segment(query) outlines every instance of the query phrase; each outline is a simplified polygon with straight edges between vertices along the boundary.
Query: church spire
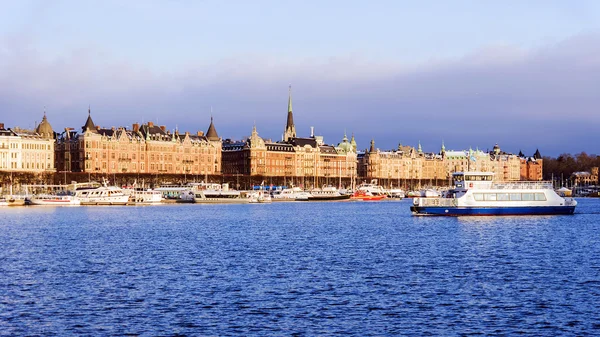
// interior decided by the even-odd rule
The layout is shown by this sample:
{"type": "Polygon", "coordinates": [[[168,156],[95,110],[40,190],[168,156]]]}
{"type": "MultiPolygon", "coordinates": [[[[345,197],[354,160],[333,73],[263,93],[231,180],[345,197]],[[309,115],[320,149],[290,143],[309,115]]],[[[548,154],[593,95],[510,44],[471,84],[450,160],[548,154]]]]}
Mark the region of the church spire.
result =
{"type": "Polygon", "coordinates": [[[296,132],[294,123],[293,118],[292,108],[292,104],[291,85],[289,87],[288,104],[288,108],[287,121],[285,130],[283,140],[286,141],[290,140],[292,138],[296,138],[296,132]]]}
{"type": "Polygon", "coordinates": [[[214,126],[212,114],[211,116],[211,121],[208,129],[206,133],[206,138],[210,141],[217,141],[220,139],[218,135],[214,126]]]}

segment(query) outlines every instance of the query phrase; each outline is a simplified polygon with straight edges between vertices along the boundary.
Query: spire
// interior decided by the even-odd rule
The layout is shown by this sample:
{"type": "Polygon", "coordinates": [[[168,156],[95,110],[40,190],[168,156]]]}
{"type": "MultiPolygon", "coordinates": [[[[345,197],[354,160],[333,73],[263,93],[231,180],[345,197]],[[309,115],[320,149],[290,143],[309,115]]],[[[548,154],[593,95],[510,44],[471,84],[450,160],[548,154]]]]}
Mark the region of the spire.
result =
{"type": "Polygon", "coordinates": [[[352,136],[350,142],[352,146],[354,152],[356,152],[357,148],[357,144],[355,140],[354,133],[352,133],[352,136]]]}
{"type": "Polygon", "coordinates": [[[296,136],[296,132],[293,119],[292,105],[291,84],[289,87],[288,108],[287,121],[283,139],[285,141],[287,141],[291,138],[295,138],[296,136]]]}
{"type": "Polygon", "coordinates": [[[370,148],[369,152],[371,153],[375,152],[374,139],[372,139],[370,144],[370,148]]]}
{"type": "Polygon", "coordinates": [[[422,149],[420,141],[419,140],[418,147],[418,152],[421,153],[422,151],[422,149]]]}
{"type": "Polygon", "coordinates": [[[344,136],[342,141],[345,142],[349,141],[348,140],[346,130],[344,130],[344,136]]]}
{"type": "Polygon", "coordinates": [[[213,141],[218,141],[219,139],[219,137],[214,126],[213,122],[213,118],[211,115],[211,122],[207,131],[206,136],[208,140],[213,141]]]}
{"type": "Polygon", "coordinates": [[[288,112],[292,112],[293,111],[292,108],[292,101],[291,88],[291,84],[289,85],[288,102],[288,112]]]}
{"type": "Polygon", "coordinates": [[[91,109],[92,108],[88,107],[88,117],[83,127],[82,128],[82,132],[86,132],[86,130],[88,130],[92,132],[97,132],[96,127],[91,117],[91,109]]]}
{"type": "Polygon", "coordinates": [[[537,160],[538,159],[542,159],[542,157],[539,151],[539,149],[536,149],[536,151],[533,156],[535,160],[536,159],[537,160]]]}

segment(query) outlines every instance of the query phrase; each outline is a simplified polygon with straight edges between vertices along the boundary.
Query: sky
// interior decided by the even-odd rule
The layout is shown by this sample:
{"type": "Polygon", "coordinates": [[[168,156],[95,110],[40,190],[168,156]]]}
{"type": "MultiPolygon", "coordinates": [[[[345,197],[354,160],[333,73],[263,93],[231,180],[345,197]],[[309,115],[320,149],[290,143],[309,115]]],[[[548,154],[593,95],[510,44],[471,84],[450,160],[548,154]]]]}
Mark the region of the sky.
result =
{"type": "Polygon", "coordinates": [[[400,145],[422,146],[425,152],[438,152],[443,141],[447,149],[491,149],[497,142],[504,151],[532,155],[538,148],[543,155],[556,156],[565,153],[599,154],[600,98],[600,1],[402,1],[398,0],[348,1],[267,1],[134,0],[126,1],[23,1],[0,1],[0,122],[9,127],[33,128],[45,113],[55,132],[84,125],[89,107],[95,123],[104,127],[124,126],[151,121],[172,130],[189,131],[207,130],[212,114],[219,136],[238,140],[250,135],[253,124],[262,138],[279,140],[285,128],[289,84],[292,88],[294,119],[298,136],[309,137],[311,125],[327,144],[338,144],[345,133],[356,138],[359,149],[366,149],[372,139],[380,150],[391,150],[400,145]]]}

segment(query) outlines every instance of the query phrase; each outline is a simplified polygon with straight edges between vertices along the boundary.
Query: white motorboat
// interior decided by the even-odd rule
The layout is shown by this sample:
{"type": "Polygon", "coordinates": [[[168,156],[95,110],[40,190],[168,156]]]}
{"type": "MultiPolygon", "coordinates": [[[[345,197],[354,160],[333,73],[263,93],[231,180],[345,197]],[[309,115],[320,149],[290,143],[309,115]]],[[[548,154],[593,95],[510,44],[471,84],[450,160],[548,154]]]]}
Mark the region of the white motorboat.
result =
{"type": "Polygon", "coordinates": [[[251,203],[271,203],[272,199],[270,195],[267,191],[262,190],[259,190],[251,192],[248,195],[248,202],[251,203]]]}
{"type": "Polygon", "coordinates": [[[332,201],[349,200],[352,195],[346,194],[341,194],[335,187],[331,186],[326,186],[324,187],[311,190],[310,193],[309,201],[332,201]]]}
{"type": "Polygon", "coordinates": [[[194,203],[248,203],[249,199],[239,191],[235,190],[230,190],[227,183],[221,185],[219,184],[202,183],[198,184],[194,184],[194,203]]]}
{"type": "Polygon", "coordinates": [[[129,195],[129,200],[137,204],[157,204],[161,203],[162,199],[162,195],[161,191],[151,190],[153,189],[136,188],[131,189],[124,189],[124,194],[129,195]]]}
{"type": "Polygon", "coordinates": [[[374,196],[383,196],[384,198],[388,196],[388,192],[381,186],[377,184],[377,179],[373,179],[369,184],[365,182],[358,186],[357,191],[374,196]]]}
{"type": "Polygon", "coordinates": [[[310,193],[304,191],[298,187],[293,187],[287,188],[281,190],[277,190],[273,192],[272,197],[272,201],[278,202],[279,201],[307,201],[311,197],[310,193]]]}
{"type": "Polygon", "coordinates": [[[129,200],[129,196],[125,194],[121,188],[113,186],[108,186],[108,181],[104,180],[103,186],[89,187],[80,187],[75,190],[75,197],[79,199],[82,205],[126,205],[129,200]]]}
{"type": "Polygon", "coordinates": [[[66,194],[62,195],[58,194],[39,194],[31,197],[29,200],[32,205],[55,206],[78,206],[82,203],[78,198],[72,195],[68,195],[66,194]]]}

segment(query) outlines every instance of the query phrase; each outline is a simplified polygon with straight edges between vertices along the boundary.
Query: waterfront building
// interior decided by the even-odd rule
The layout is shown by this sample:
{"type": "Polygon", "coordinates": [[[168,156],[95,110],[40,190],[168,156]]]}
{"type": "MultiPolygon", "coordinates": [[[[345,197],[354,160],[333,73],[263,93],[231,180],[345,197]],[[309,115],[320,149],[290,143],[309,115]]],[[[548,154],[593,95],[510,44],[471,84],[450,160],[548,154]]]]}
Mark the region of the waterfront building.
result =
{"type": "Polygon", "coordinates": [[[420,143],[417,148],[399,145],[397,150],[383,151],[376,149],[372,139],[370,149],[358,154],[358,176],[364,180],[378,179],[381,185],[388,187],[397,186],[414,189],[426,186],[436,186],[450,184],[451,173],[468,171],[491,172],[495,173],[495,179],[499,181],[512,181],[519,180],[521,167],[518,156],[501,151],[497,143],[492,152],[485,152],[478,149],[460,150],[461,151],[446,150],[443,143],[439,153],[424,153],[420,143]]]}
{"type": "Polygon", "coordinates": [[[48,173],[55,171],[54,145],[54,132],[44,112],[42,122],[33,130],[22,129],[18,127],[5,129],[4,123],[0,123],[0,171],[11,172],[48,173]]]}
{"type": "Polygon", "coordinates": [[[590,171],[581,171],[572,173],[570,178],[572,186],[583,186],[598,185],[598,173],[599,167],[592,167],[590,171]]]}
{"type": "Polygon", "coordinates": [[[525,157],[522,152],[519,153],[520,163],[520,179],[523,180],[535,181],[539,181],[543,180],[543,160],[539,151],[537,149],[532,157],[525,157]]]}
{"type": "Polygon", "coordinates": [[[126,173],[151,174],[162,174],[217,175],[221,174],[221,139],[217,134],[212,118],[206,136],[201,130],[194,134],[187,132],[181,134],[178,130],[168,131],[165,126],[156,126],[152,121],[141,125],[135,122],[130,130],[124,127],[102,128],[94,124],[89,109],[88,116],[80,134],[68,127],[57,139],[57,164],[60,171],[107,174],[126,173]]]}
{"type": "Polygon", "coordinates": [[[253,184],[259,184],[263,181],[268,184],[279,185],[294,185],[308,188],[331,184],[337,186],[351,186],[356,176],[356,143],[353,136],[350,142],[345,134],[339,145],[329,145],[324,143],[323,137],[314,135],[313,127],[309,138],[297,137],[293,118],[291,88],[289,89],[287,118],[282,141],[273,141],[259,136],[256,126],[253,127],[250,137],[240,141],[227,140],[223,142],[222,154],[223,158],[223,180],[238,188],[247,188],[253,184]]]}

